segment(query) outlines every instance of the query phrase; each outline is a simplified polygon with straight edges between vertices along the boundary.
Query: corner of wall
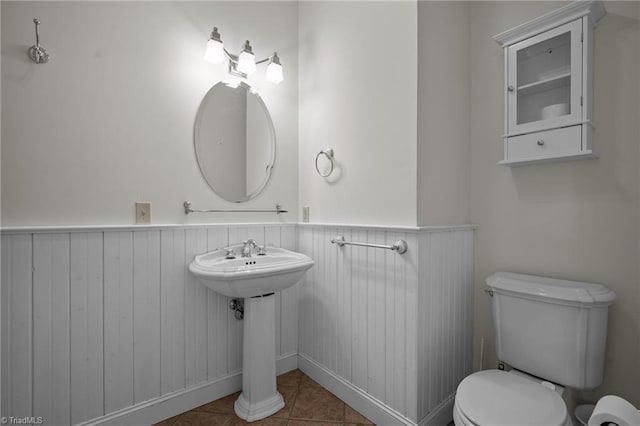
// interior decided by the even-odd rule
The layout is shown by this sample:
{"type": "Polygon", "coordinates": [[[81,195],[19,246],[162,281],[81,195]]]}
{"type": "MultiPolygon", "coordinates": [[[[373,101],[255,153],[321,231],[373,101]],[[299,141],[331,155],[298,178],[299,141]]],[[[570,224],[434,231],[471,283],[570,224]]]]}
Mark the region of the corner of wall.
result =
{"type": "Polygon", "coordinates": [[[470,223],[470,101],[470,49],[469,2],[436,2],[418,2],[418,74],[417,183],[417,225],[449,225],[470,223]]]}

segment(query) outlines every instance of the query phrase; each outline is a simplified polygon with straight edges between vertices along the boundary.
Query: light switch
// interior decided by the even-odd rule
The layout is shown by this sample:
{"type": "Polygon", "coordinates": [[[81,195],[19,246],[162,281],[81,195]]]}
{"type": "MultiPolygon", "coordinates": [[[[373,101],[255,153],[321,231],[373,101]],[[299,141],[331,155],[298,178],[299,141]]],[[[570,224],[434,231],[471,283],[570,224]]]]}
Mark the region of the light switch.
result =
{"type": "Polygon", "coordinates": [[[151,202],[136,202],[136,224],[150,224],[151,218],[151,202]]]}

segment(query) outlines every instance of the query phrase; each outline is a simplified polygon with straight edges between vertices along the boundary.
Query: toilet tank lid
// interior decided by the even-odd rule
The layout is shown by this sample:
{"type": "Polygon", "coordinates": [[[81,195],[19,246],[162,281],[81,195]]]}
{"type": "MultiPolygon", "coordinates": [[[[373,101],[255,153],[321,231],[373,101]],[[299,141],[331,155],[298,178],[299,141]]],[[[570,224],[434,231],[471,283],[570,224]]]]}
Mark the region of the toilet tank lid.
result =
{"type": "Polygon", "coordinates": [[[615,293],[604,285],[600,284],[573,281],[507,272],[497,272],[486,279],[486,284],[494,291],[519,295],[530,298],[574,304],[578,304],[582,306],[608,306],[616,299],[615,293]]]}

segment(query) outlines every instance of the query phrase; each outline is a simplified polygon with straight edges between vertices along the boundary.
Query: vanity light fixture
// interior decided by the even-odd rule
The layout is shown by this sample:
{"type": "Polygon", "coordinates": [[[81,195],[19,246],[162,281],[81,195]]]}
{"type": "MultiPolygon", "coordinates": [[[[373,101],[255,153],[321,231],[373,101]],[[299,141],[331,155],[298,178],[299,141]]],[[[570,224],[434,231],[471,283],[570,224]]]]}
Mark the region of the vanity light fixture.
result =
{"type": "Polygon", "coordinates": [[[256,71],[256,63],[252,48],[248,39],[243,46],[242,51],[239,55],[237,65],[237,70],[244,74],[249,75],[256,71]]]}
{"type": "Polygon", "coordinates": [[[219,64],[225,61],[225,52],[223,44],[219,33],[217,27],[214,27],[206,46],[206,50],[205,52],[204,59],[209,62],[215,64],[219,64]]]}
{"type": "Polygon", "coordinates": [[[265,59],[257,61],[254,54],[249,40],[245,41],[239,54],[235,55],[226,50],[217,27],[214,27],[206,46],[204,57],[205,60],[214,64],[221,64],[228,58],[229,73],[234,76],[246,78],[254,72],[258,64],[268,62],[265,77],[267,81],[278,84],[283,80],[283,70],[277,52],[265,59]]]}
{"type": "Polygon", "coordinates": [[[265,79],[276,84],[278,84],[283,81],[283,71],[281,63],[277,53],[275,53],[271,58],[266,70],[265,79]]]}

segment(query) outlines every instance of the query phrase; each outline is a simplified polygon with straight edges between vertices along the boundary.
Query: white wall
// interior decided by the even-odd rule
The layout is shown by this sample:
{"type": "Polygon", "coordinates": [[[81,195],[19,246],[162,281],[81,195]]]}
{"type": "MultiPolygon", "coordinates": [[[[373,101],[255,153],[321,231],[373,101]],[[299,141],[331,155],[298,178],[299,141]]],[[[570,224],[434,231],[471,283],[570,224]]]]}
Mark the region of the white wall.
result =
{"type": "MultiPolygon", "coordinates": [[[[433,228],[342,226],[308,224],[299,227],[299,250],[311,256],[316,262],[299,285],[299,349],[301,369],[313,365],[309,374],[318,373],[317,379],[337,376],[352,391],[344,393],[345,402],[357,401],[353,394],[365,395],[368,400],[384,406],[385,415],[376,412],[362,411],[377,424],[447,424],[452,418],[453,395],[460,381],[471,372],[472,356],[473,248],[474,230],[470,226],[433,228]],[[405,254],[380,249],[347,245],[341,248],[329,241],[338,234],[344,235],[346,240],[376,244],[392,244],[399,239],[405,240],[408,248],[405,254]]],[[[329,388],[340,396],[339,388],[329,388]]]]}
{"type": "Polygon", "coordinates": [[[140,200],[152,201],[152,222],[157,223],[297,220],[297,19],[297,2],[2,2],[2,226],[30,225],[129,224],[134,222],[134,202],[140,200]],[[251,78],[271,112],[278,140],[278,155],[272,180],[257,199],[242,205],[251,208],[270,208],[278,202],[292,211],[282,218],[272,214],[217,214],[184,216],[182,201],[190,200],[195,208],[232,208],[238,206],[222,200],[210,190],[200,175],[193,150],[193,125],[198,105],[210,87],[226,75],[226,66],[211,65],[202,60],[206,40],[214,25],[218,26],[228,49],[237,52],[245,39],[250,39],[258,57],[265,57],[277,50],[285,70],[285,81],[277,86],[262,82],[261,69],[251,78]],[[51,63],[36,66],[27,56],[26,51],[34,42],[33,17],[41,19],[41,44],[51,52],[51,63]]]}
{"type": "Polygon", "coordinates": [[[417,195],[418,199],[417,214],[418,225],[448,225],[469,223],[470,155],[470,71],[469,3],[458,1],[419,1],[418,6],[418,114],[417,122],[418,140],[417,195]]]}
{"type": "Polygon", "coordinates": [[[600,21],[595,31],[595,80],[594,145],[599,159],[510,168],[497,165],[502,156],[503,104],[503,53],[491,36],[557,8],[562,2],[471,2],[471,221],[478,225],[476,236],[475,368],[479,368],[479,338],[486,337],[487,358],[485,368],[495,366],[489,298],[483,292],[485,278],[496,271],[513,271],[602,283],[613,289],[618,297],[611,310],[604,384],[592,392],[573,395],[577,402],[588,400],[592,402],[605,393],[618,394],[640,407],[640,303],[639,248],[640,136],[640,81],[640,11],[638,2],[606,2],[607,15],[600,21]]]}
{"type": "Polygon", "coordinates": [[[469,5],[465,2],[304,2],[300,4],[300,53],[300,206],[310,206],[310,222],[421,225],[461,224],[469,222],[469,146],[470,70],[469,5]],[[325,179],[317,175],[314,168],[314,156],[324,148],[334,148],[338,169],[332,177],[325,179]]]}
{"type": "Polygon", "coordinates": [[[416,225],[416,140],[417,6],[415,1],[403,2],[301,2],[299,6],[299,44],[300,66],[299,129],[300,144],[299,151],[300,206],[309,206],[311,222],[416,225]],[[338,168],[328,180],[316,175],[314,163],[315,155],[324,148],[333,148],[338,168]]]}
{"type": "Polygon", "coordinates": [[[418,257],[418,233],[401,229],[352,228],[348,227],[333,228],[329,226],[304,225],[299,228],[299,249],[314,259],[316,264],[305,276],[299,287],[300,313],[299,355],[314,361],[367,394],[412,420],[417,421],[417,329],[418,257]],[[408,243],[408,251],[403,255],[386,250],[352,246],[339,247],[329,241],[340,233],[348,240],[390,245],[401,237],[408,243]]]}
{"type": "MultiPolygon", "coordinates": [[[[188,272],[188,264],[195,255],[251,237],[266,243],[296,250],[296,225],[270,225],[230,226],[220,225],[74,229],[4,231],[2,235],[2,258],[3,272],[0,288],[2,296],[2,417],[42,416],[45,424],[55,425],[76,424],[105,416],[148,410],[136,423],[116,419],[113,424],[147,424],[175,415],[238,390],[241,381],[234,379],[235,387],[225,387],[222,382],[237,377],[242,367],[242,324],[228,307],[229,299],[206,288],[188,272]],[[203,387],[210,391],[203,398],[197,394],[203,387]],[[168,398],[170,408],[162,407],[168,398]]],[[[294,286],[276,295],[276,349],[278,359],[291,358],[295,367],[298,342],[298,289],[294,286]]]]}

